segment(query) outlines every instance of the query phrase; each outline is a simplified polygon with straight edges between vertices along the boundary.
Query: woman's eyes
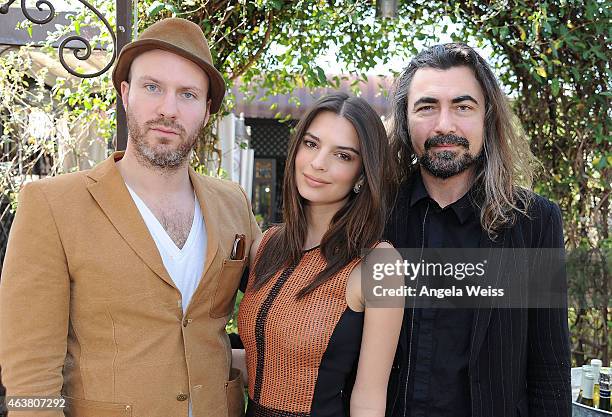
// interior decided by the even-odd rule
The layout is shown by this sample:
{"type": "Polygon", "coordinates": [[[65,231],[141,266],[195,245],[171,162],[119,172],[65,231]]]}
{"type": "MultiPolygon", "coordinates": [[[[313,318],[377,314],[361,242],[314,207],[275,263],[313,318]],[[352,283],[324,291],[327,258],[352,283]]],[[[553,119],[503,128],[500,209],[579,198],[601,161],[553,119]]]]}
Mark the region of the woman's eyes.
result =
{"type": "Polygon", "coordinates": [[[350,161],[352,159],[350,155],[346,153],[341,152],[336,155],[341,159],[345,161],[350,161]]]}
{"type": "Polygon", "coordinates": [[[316,148],[317,144],[313,141],[307,139],[303,139],[303,144],[308,147],[311,148],[316,148]]]}
{"type": "MultiPolygon", "coordinates": [[[[348,153],[344,152],[338,152],[333,155],[340,159],[344,161],[350,161],[352,160],[352,156],[348,153]]],[[[303,145],[307,147],[312,149],[316,149],[319,145],[317,143],[311,140],[307,139],[303,139],[303,145]]]]}

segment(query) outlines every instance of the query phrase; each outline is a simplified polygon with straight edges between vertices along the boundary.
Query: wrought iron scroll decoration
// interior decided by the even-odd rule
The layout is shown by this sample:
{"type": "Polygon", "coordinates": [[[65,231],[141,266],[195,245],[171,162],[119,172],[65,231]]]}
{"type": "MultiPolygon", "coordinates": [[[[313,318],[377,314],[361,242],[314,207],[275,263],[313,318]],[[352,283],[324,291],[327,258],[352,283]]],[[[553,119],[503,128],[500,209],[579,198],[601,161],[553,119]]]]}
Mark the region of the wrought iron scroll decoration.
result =
{"type": "MultiPolygon", "coordinates": [[[[103,23],[108,30],[112,38],[113,46],[113,53],[110,62],[103,68],[95,73],[87,74],[79,73],[69,67],[64,58],[64,50],[67,44],[72,41],[80,42],[84,46],[85,50],[83,54],[83,47],[74,49],[73,54],[79,61],[86,61],[91,56],[92,48],[90,42],[82,36],[74,35],[69,36],[62,40],[58,49],[59,59],[63,67],[71,74],[77,77],[84,78],[94,78],[101,75],[110,69],[116,59],[117,43],[116,34],[105,17],[94,7],[90,3],[85,0],[77,0],[94,13],[103,23]]],[[[26,0],[21,0],[21,8],[22,12],[27,19],[33,23],[42,25],[51,22],[55,15],[55,8],[49,0],[38,0],[35,5],[39,11],[43,11],[42,5],[49,7],[49,15],[39,20],[32,16],[28,11],[26,5],[26,0]]],[[[8,14],[9,6],[17,0],[10,0],[5,4],[0,7],[0,14],[8,14]]]]}

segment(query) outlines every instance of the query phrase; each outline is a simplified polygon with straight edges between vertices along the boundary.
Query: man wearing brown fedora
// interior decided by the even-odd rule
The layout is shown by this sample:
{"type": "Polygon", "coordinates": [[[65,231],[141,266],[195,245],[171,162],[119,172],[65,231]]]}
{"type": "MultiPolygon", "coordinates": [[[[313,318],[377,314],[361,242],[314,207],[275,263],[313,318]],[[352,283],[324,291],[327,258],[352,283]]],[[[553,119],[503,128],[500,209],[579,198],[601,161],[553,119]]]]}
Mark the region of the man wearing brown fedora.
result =
{"type": "Polygon", "coordinates": [[[237,184],[196,174],[189,164],[190,154],[211,113],[218,112],[225,92],[224,79],[213,66],[209,48],[199,25],[175,18],[158,21],[122,50],[113,73],[113,81],[128,114],[128,144],[125,152],[116,152],[93,169],[29,183],[21,190],[18,210],[11,230],[0,286],[0,364],[10,409],[18,410],[23,396],[38,399],[32,410],[10,411],[10,416],[137,417],[238,417],[244,410],[242,384],[239,372],[231,367],[230,345],[224,330],[247,258],[251,242],[261,235],[245,195],[237,184]],[[44,411],[41,397],[64,397],[65,409],[52,402],[44,411]]]}

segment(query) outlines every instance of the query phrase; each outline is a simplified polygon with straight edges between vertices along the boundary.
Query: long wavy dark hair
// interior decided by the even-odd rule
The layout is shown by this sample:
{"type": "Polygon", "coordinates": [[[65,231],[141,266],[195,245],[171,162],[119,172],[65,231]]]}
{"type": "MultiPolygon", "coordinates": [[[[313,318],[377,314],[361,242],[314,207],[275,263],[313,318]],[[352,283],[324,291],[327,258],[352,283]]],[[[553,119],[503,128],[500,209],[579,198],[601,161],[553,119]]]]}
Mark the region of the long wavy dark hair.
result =
{"type": "Polygon", "coordinates": [[[320,244],[320,250],[326,262],[326,267],[296,295],[298,299],[307,295],[324,283],[354,259],[362,255],[362,250],[373,247],[381,238],[388,212],[389,202],[393,189],[395,171],[386,132],[380,117],[365,100],[342,93],[334,93],[321,98],[313,106],[301,119],[296,127],[289,146],[283,184],[283,222],[269,239],[263,250],[255,267],[254,289],[259,289],[264,285],[281,269],[297,263],[301,259],[307,235],[308,224],[305,209],[306,202],[299,193],[296,182],[295,171],[295,160],[301,142],[305,133],[316,116],[322,112],[331,112],[344,118],[351,123],[357,133],[362,159],[361,173],[365,181],[359,193],[350,192],[347,202],[334,216],[320,244]]]}
{"type": "Polygon", "coordinates": [[[514,223],[517,211],[526,215],[532,194],[528,190],[532,185],[536,160],[530,150],[529,145],[518,120],[513,114],[507,99],[489,66],[483,58],[469,46],[461,43],[449,43],[434,46],[421,52],[414,58],[396,81],[391,103],[391,115],[390,138],[393,154],[397,155],[400,180],[405,180],[418,169],[417,157],[412,146],[408,125],[408,92],[415,73],[422,68],[430,68],[445,70],[463,65],[471,69],[483,90],[485,101],[484,139],[483,143],[484,161],[476,165],[475,181],[478,203],[481,209],[481,226],[493,238],[500,229],[514,223]]]}

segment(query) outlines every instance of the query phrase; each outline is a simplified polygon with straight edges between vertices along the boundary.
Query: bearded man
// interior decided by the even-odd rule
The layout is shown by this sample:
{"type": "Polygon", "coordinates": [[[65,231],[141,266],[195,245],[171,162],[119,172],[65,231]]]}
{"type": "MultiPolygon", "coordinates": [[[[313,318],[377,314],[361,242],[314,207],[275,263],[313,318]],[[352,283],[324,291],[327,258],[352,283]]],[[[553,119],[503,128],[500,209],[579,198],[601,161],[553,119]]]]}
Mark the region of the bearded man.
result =
{"type": "Polygon", "coordinates": [[[145,417],[204,416],[239,417],[244,411],[242,380],[238,370],[232,369],[230,347],[225,327],[247,258],[249,244],[261,234],[244,193],[235,183],[198,175],[190,166],[190,155],[211,113],[218,112],[226,89],[223,78],[213,65],[210,50],[200,27],[188,20],[172,18],[155,23],[122,50],[113,73],[113,82],[127,111],[129,133],[126,152],[116,152],[93,169],[26,184],[20,193],[17,214],[11,230],[0,286],[0,363],[8,397],[64,397],[65,409],[10,411],[11,416],[145,417]]]}
{"type": "MultiPolygon", "coordinates": [[[[560,210],[557,205],[530,191],[533,158],[527,142],[518,128],[505,96],[486,61],[466,44],[451,43],[428,48],[415,57],[397,80],[392,105],[391,142],[400,164],[402,183],[385,235],[396,248],[443,248],[447,249],[480,248],[490,252],[495,248],[508,263],[517,249],[553,248],[562,251],[564,242],[560,210]]],[[[388,391],[387,415],[395,417],[436,417],[571,416],[570,361],[567,309],[556,305],[549,308],[442,308],[415,308],[413,301],[407,301],[402,332],[388,391]]]]}

